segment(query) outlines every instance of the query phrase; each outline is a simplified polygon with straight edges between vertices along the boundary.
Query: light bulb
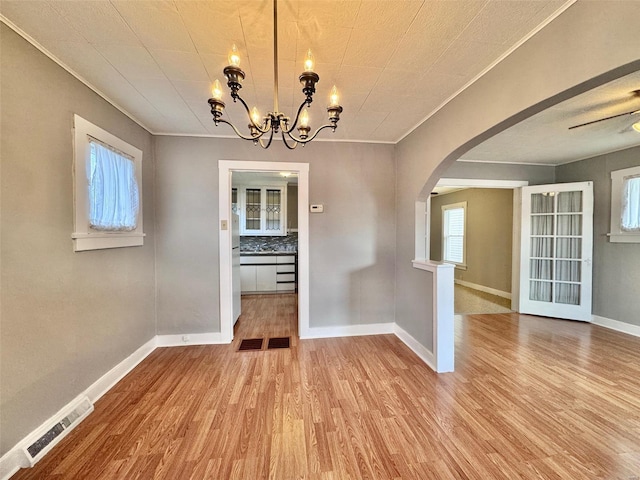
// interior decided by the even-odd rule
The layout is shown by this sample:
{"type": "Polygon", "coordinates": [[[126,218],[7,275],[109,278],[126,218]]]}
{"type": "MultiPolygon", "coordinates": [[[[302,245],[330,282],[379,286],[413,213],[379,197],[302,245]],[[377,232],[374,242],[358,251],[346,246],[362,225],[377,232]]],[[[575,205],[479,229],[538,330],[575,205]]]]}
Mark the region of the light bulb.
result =
{"type": "Polygon", "coordinates": [[[308,110],[305,108],[302,113],[300,117],[300,126],[304,128],[307,128],[309,125],[309,117],[308,110]]]}
{"type": "Polygon", "coordinates": [[[252,120],[255,125],[259,125],[261,119],[260,114],[257,108],[257,107],[254,106],[251,111],[251,118],[252,120]]]}
{"type": "Polygon", "coordinates": [[[339,96],[338,91],[335,85],[334,85],[330,93],[330,106],[338,106],[339,104],[339,96]]]}
{"type": "Polygon", "coordinates": [[[304,63],[304,67],[305,71],[309,72],[313,71],[314,64],[314,60],[313,55],[311,51],[311,49],[309,49],[306,56],[304,63]]]}
{"type": "Polygon", "coordinates": [[[640,121],[633,124],[632,127],[636,132],[640,133],[640,121]]]}
{"type": "Polygon", "coordinates": [[[228,56],[228,60],[231,66],[238,67],[240,66],[240,56],[236,45],[234,43],[230,52],[228,56]]]}
{"type": "Polygon", "coordinates": [[[216,79],[213,84],[212,89],[212,98],[219,101],[222,99],[223,91],[222,92],[222,87],[218,79],[216,79]]]}

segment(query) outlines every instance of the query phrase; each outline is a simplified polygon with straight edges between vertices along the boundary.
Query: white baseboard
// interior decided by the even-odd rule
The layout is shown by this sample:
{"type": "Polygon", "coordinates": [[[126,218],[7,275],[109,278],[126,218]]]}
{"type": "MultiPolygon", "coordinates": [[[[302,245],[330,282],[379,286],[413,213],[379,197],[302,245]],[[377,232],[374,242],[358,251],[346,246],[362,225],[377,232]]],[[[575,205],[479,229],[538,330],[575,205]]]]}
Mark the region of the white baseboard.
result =
{"type": "Polygon", "coordinates": [[[596,325],[600,326],[620,332],[635,336],[640,337],[640,326],[631,324],[624,322],[603,317],[596,315],[592,315],[592,323],[596,325]]]}
{"type": "Polygon", "coordinates": [[[86,396],[93,410],[93,403],[99,399],[121,379],[134,368],[156,348],[156,336],[147,342],[97,380],[76,398],[63,407],[53,416],[44,422],[25,437],[0,459],[0,480],[7,480],[21,468],[30,466],[30,462],[25,453],[27,447],[58,422],[65,412],[73,411],[80,400],[86,396]]]}
{"type": "Polygon", "coordinates": [[[512,297],[511,293],[502,291],[481,285],[466,281],[462,280],[455,279],[454,281],[456,284],[487,293],[498,296],[503,297],[501,298],[511,299],[512,297]]]}
{"type": "Polygon", "coordinates": [[[394,334],[408,347],[435,372],[437,372],[434,354],[425,347],[406,331],[396,324],[395,323],[394,334]]]}
{"type": "Polygon", "coordinates": [[[223,340],[221,332],[211,332],[209,333],[183,334],[161,335],[156,335],[156,347],[169,347],[182,346],[197,345],[220,344],[226,344],[230,343],[223,340]]]}
{"type": "Polygon", "coordinates": [[[99,399],[127,374],[148,356],[156,347],[156,337],[153,337],[139,348],[133,353],[118,364],[91,385],[84,393],[93,404],[99,399]]]}
{"type": "Polygon", "coordinates": [[[305,332],[301,332],[300,339],[312,339],[337,337],[360,336],[386,334],[394,333],[395,323],[386,323],[382,324],[364,324],[343,326],[325,327],[311,327],[305,332]]]}

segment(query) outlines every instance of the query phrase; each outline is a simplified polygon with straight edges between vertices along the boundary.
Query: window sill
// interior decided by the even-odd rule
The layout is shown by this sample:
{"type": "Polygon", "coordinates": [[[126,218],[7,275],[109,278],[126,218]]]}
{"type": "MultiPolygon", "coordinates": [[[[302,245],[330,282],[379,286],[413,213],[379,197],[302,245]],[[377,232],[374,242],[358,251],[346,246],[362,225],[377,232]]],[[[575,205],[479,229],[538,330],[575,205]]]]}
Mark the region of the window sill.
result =
{"type": "Polygon", "coordinates": [[[145,233],[126,232],[128,233],[74,233],[72,236],[74,243],[74,252],[82,251],[103,249],[129,247],[136,246],[142,246],[144,241],[145,233]]]}
{"type": "Polygon", "coordinates": [[[640,243],[640,233],[608,233],[609,241],[611,243],[640,243]]]}

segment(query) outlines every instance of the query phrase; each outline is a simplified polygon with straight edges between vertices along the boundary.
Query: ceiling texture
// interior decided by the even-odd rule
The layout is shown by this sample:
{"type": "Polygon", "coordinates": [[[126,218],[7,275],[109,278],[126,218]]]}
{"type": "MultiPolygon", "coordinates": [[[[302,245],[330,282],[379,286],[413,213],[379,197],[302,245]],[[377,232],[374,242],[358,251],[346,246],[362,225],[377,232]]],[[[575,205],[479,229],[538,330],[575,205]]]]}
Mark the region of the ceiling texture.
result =
{"type": "MultiPolygon", "coordinates": [[[[320,80],[310,113],[312,130],[325,121],[329,90],[337,84],[344,110],[336,132],[324,131],[318,139],[396,143],[488,69],[565,9],[570,8],[574,0],[454,0],[444,1],[400,0],[280,0],[278,4],[279,24],[279,88],[280,110],[292,117],[303,97],[298,79],[307,49],[312,48],[320,80]]],[[[235,137],[228,125],[214,126],[207,102],[212,81],[218,78],[224,84],[223,71],[231,45],[236,44],[242,57],[241,67],[247,74],[241,93],[250,106],[256,105],[263,114],[273,109],[273,5],[271,1],[249,0],[173,0],[161,1],[115,0],[53,0],[49,1],[1,0],[0,18],[153,134],[235,137]]],[[[515,127],[510,137],[496,137],[466,154],[465,159],[556,164],[567,160],[555,151],[542,158],[527,150],[515,156],[513,147],[536,128],[546,140],[554,132],[566,134],[566,123],[575,123],[624,107],[629,100],[621,90],[638,89],[636,78],[634,88],[624,85],[611,98],[604,92],[594,100],[560,106],[515,127]]],[[[621,140],[626,124],[612,121],[606,128],[584,127],[581,140],[598,131],[621,140]]],[[[225,86],[226,117],[241,127],[247,123],[244,111],[232,103],[225,86]]]]}

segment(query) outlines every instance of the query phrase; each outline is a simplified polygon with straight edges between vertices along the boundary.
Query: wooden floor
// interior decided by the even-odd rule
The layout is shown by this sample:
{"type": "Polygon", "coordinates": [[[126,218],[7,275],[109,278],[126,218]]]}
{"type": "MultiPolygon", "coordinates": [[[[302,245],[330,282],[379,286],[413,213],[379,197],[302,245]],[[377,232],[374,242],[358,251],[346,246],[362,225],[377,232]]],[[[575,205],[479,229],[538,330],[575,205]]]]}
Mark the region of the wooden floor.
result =
{"type": "MultiPolygon", "coordinates": [[[[393,335],[295,341],[290,349],[238,352],[236,340],[232,345],[159,348],[97,403],[95,411],[33,469],[22,470],[15,479],[306,479],[613,479],[628,480],[640,477],[640,339],[586,324],[509,314],[465,316],[456,325],[456,373],[436,375],[393,335]]],[[[280,317],[271,327],[278,334],[295,331],[295,296],[288,295],[247,304],[235,334],[253,336],[262,315],[280,317]]]]}

